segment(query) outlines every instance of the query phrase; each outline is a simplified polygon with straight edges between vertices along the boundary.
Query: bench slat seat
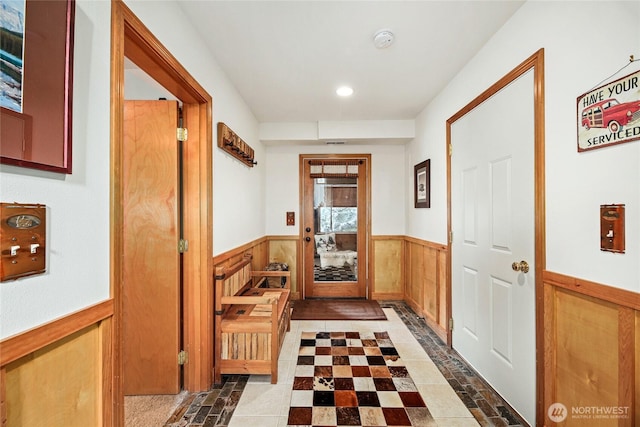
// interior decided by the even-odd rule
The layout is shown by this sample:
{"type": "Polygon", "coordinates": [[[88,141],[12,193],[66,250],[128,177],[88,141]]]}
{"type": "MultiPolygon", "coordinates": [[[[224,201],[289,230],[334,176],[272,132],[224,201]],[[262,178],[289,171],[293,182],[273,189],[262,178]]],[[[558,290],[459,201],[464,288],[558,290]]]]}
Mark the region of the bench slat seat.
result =
{"type": "Polygon", "coordinates": [[[272,383],[277,383],[279,354],[286,332],[290,330],[290,289],[262,287],[267,284],[267,277],[290,277],[290,271],[251,271],[251,256],[246,256],[239,262],[227,268],[216,269],[215,286],[215,355],[214,378],[215,383],[220,384],[222,374],[270,374],[272,383]]]}

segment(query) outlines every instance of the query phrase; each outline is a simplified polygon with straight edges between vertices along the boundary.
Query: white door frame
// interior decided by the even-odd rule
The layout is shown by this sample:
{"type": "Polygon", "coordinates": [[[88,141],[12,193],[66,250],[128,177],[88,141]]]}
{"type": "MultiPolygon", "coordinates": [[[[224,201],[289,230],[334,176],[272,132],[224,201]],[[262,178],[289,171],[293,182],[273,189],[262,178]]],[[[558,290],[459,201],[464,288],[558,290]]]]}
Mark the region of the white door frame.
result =
{"type": "MultiPolygon", "coordinates": [[[[451,141],[451,126],[457,121],[500,90],[529,70],[534,70],[534,175],[535,269],[536,356],[536,424],[542,426],[545,418],[543,405],[545,390],[543,381],[544,367],[543,341],[544,335],[543,311],[544,307],[542,273],[546,266],[545,213],[545,147],[544,104],[544,49],[540,49],[524,61],[447,120],[446,125],[446,152],[450,153],[451,141]]],[[[451,159],[450,154],[447,158],[447,225],[448,235],[451,236],[452,228],[451,183],[451,159]]],[[[450,236],[448,245],[449,255],[447,263],[447,317],[452,320],[452,308],[451,277],[452,241],[450,236]]],[[[447,333],[447,344],[452,349],[452,332],[451,327],[447,333]]]]}

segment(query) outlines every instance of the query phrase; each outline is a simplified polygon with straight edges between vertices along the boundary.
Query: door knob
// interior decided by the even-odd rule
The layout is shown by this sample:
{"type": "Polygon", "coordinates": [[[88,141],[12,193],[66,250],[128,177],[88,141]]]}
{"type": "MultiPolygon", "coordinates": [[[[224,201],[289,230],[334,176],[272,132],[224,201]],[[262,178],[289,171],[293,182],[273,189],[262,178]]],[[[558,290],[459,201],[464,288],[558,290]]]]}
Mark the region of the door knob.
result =
{"type": "Polygon", "coordinates": [[[310,227],[306,227],[305,231],[308,232],[312,231],[311,230],[311,228],[310,227]]]}
{"type": "Polygon", "coordinates": [[[529,266],[527,262],[523,260],[519,262],[513,262],[512,265],[512,269],[515,271],[520,271],[526,274],[529,270],[529,266]]]}
{"type": "Polygon", "coordinates": [[[312,239],[310,237],[306,237],[305,240],[307,242],[308,242],[312,239]]]}

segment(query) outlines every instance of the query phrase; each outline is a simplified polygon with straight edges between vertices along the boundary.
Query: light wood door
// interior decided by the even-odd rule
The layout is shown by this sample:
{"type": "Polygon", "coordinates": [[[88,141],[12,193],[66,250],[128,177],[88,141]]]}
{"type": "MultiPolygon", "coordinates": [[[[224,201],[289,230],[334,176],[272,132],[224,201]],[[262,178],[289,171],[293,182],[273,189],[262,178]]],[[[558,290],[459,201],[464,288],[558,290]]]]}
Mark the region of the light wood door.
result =
{"type": "Polygon", "coordinates": [[[451,161],[452,233],[452,311],[454,323],[452,342],[454,347],[530,424],[535,426],[536,378],[535,282],[534,165],[534,94],[533,71],[529,70],[458,120],[451,127],[452,156],[451,161]],[[514,271],[511,265],[515,262],[519,268],[521,260],[528,263],[528,272],[514,271]]]}
{"type": "Polygon", "coordinates": [[[312,169],[324,167],[311,164],[323,161],[320,157],[306,158],[302,155],[301,160],[303,209],[302,218],[303,225],[304,281],[304,298],[367,298],[366,280],[367,274],[367,217],[368,171],[369,159],[335,157],[323,159],[332,164],[326,170],[340,171],[341,162],[351,162],[349,169],[353,176],[343,177],[337,173],[333,176],[312,177],[312,169]]]}
{"type": "Polygon", "coordinates": [[[124,193],[124,252],[122,256],[124,260],[123,329],[124,391],[126,395],[147,394],[177,394],[180,390],[180,371],[177,358],[180,348],[180,258],[178,250],[179,232],[179,158],[176,130],[178,123],[178,104],[174,101],[126,101],[124,111],[124,142],[123,165],[124,193]]]}

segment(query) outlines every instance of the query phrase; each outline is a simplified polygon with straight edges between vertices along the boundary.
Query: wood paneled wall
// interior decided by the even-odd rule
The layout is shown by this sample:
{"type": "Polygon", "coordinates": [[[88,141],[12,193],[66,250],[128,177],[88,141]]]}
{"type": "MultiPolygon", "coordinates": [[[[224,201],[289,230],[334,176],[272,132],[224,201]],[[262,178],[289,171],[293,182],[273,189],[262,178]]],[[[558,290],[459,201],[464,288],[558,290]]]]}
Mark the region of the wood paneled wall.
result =
{"type": "Polygon", "coordinates": [[[636,317],[635,322],[636,336],[634,341],[636,350],[635,353],[636,362],[634,365],[635,373],[634,371],[633,376],[636,380],[635,388],[635,392],[636,406],[634,414],[636,417],[640,417],[640,310],[636,310],[636,317]]]}
{"type": "MultiPolygon", "coordinates": [[[[419,315],[424,316],[429,325],[445,340],[448,321],[446,314],[446,276],[447,246],[404,236],[386,235],[372,237],[372,268],[369,281],[371,299],[380,300],[405,300],[419,315]]],[[[286,262],[291,272],[291,297],[298,300],[301,296],[300,285],[302,278],[301,264],[302,256],[299,236],[291,236],[266,236],[214,257],[214,267],[231,265],[237,262],[247,253],[253,254],[252,270],[261,270],[270,262],[286,262]]]]}
{"type": "Polygon", "coordinates": [[[372,299],[381,300],[405,300],[419,315],[423,316],[428,323],[441,338],[446,341],[446,329],[448,324],[447,313],[447,271],[446,267],[448,250],[447,246],[405,236],[374,236],[372,240],[373,244],[373,274],[370,281],[372,299]]]}
{"type": "Polygon", "coordinates": [[[640,425],[640,310],[635,310],[635,371],[633,376],[635,379],[635,424],[636,426],[640,425]]]}
{"type": "Polygon", "coordinates": [[[109,300],[4,340],[0,344],[0,394],[2,402],[1,418],[3,427],[14,426],[44,427],[55,426],[90,426],[112,425],[113,377],[111,355],[111,325],[113,313],[113,301],[109,300]]]}
{"type": "Polygon", "coordinates": [[[607,426],[640,426],[640,319],[640,294],[546,271],[543,275],[544,289],[544,352],[545,356],[544,379],[544,401],[545,425],[580,426],[588,425],[607,426]],[[548,407],[555,403],[562,403],[567,409],[567,418],[561,423],[554,423],[547,414],[548,407]]]}
{"type": "Polygon", "coordinates": [[[273,262],[283,262],[288,264],[291,275],[291,282],[290,286],[292,299],[298,299],[300,295],[298,288],[300,270],[299,265],[302,256],[298,256],[300,249],[298,236],[266,236],[221,254],[214,257],[214,270],[220,266],[229,266],[238,262],[248,253],[253,254],[251,266],[251,269],[255,271],[263,270],[268,263],[273,262]]]}
{"type": "Polygon", "coordinates": [[[269,262],[279,262],[288,264],[291,275],[290,279],[291,299],[300,299],[301,294],[298,286],[299,280],[298,274],[300,271],[298,260],[302,258],[297,256],[300,250],[300,241],[298,236],[269,236],[268,241],[268,258],[269,262]]]}
{"type": "Polygon", "coordinates": [[[448,251],[447,246],[421,240],[409,237],[405,237],[404,249],[405,253],[405,260],[403,264],[405,269],[405,276],[408,280],[405,284],[404,300],[419,314],[423,315],[430,327],[446,342],[448,321],[446,304],[447,298],[447,275],[446,271],[448,251]]]}
{"type": "Polygon", "coordinates": [[[404,299],[405,285],[405,269],[403,268],[405,257],[404,236],[375,236],[372,238],[373,244],[373,273],[370,282],[370,286],[372,287],[371,298],[375,300],[400,300],[404,299]]]}
{"type": "Polygon", "coordinates": [[[214,256],[213,261],[214,267],[213,271],[216,271],[217,267],[223,266],[227,267],[237,263],[248,253],[252,254],[251,270],[262,270],[268,263],[268,241],[266,237],[264,237],[248,243],[221,254],[214,256]]]}
{"type": "MultiPolygon", "coordinates": [[[[562,403],[569,410],[563,426],[640,426],[640,294],[551,272],[545,271],[543,275],[544,327],[544,377],[537,380],[544,383],[543,414],[555,402],[562,403]],[[588,410],[613,411],[625,417],[611,415],[585,422],[588,410]]],[[[114,312],[113,300],[108,300],[0,342],[0,418],[3,427],[16,425],[43,426],[58,425],[75,426],[120,424],[113,417],[113,401],[112,320],[114,312]]],[[[446,337],[446,267],[448,252],[445,246],[403,236],[377,236],[372,238],[372,298],[377,299],[405,299],[417,313],[423,315],[435,331],[446,337]]],[[[252,269],[261,269],[270,261],[287,262],[292,272],[292,291],[300,284],[300,242],[298,236],[267,236],[215,257],[215,265],[233,264],[247,252],[253,253],[252,269]]],[[[547,416],[539,425],[556,425],[547,416]]]]}
{"type": "Polygon", "coordinates": [[[100,373],[100,337],[98,326],[94,325],[87,328],[7,365],[5,374],[7,407],[7,426],[73,426],[100,425],[101,378],[100,373]]]}

